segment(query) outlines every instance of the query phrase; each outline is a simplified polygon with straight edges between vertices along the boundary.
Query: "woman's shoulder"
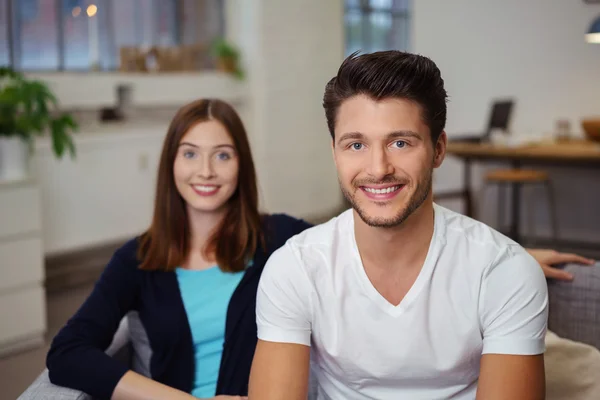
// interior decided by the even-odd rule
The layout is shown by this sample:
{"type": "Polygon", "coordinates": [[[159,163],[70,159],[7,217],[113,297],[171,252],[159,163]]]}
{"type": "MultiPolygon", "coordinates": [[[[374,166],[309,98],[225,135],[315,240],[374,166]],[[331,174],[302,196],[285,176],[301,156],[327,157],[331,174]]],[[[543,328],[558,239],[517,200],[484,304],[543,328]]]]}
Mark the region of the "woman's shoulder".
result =
{"type": "Polygon", "coordinates": [[[136,236],[127,240],[124,244],[115,251],[114,255],[119,258],[123,261],[137,260],[138,248],[139,250],[140,237],[136,236]]]}
{"type": "Polygon", "coordinates": [[[127,240],[114,252],[109,262],[108,267],[116,267],[123,272],[128,271],[130,272],[139,270],[140,261],[138,257],[138,251],[140,243],[140,237],[136,236],[127,240]]]}
{"type": "Polygon", "coordinates": [[[287,240],[309,228],[313,225],[303,219],[294,217],[284,213],[276,213],[274,214],[267,214],[263,215],[264,227],[265,236],[269,245],[277,248],[282,246],[287,240]]]}

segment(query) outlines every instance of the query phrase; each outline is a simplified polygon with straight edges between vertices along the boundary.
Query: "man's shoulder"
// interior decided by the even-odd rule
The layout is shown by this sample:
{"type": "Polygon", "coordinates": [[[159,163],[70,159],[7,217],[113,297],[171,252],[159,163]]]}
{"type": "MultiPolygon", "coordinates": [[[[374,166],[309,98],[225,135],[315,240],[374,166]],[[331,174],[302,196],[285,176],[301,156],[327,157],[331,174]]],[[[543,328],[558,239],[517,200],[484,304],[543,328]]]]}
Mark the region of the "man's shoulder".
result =
{"type": "Polygon", "coordinates": [[[352,210],[349,209],[323,223],[313,226],[294,236],[288,242],[289,246],[300,251],[306,251],[316,247],[321,248],[334,247],[338,241],[334,240],[346,235],[352,226],[352,210]]]}
{"type": "Polygon", "coordinates": [[[440,213],[444,224],[445,236],[447,240],[450,244],[459,243],[467,243],[474,247],[491,248],[495,248],[499,249],[514,246],[520,246],[515,241],[485,223],[446,208],[436,205],[436,212],[440,213]]]}
{"type": "MultiPolygon", "coordinates": [[[[481,273],[486,268],[503,262],[515,257],[519,259],[523,256],[527,259],[528,253],[522,246],[510,238],[485,223],[436,205],[436,212],[441,213],[440,217],[443,222],[444,232],[440,232],[442,239],[446,242],[445,251],[448,251],[456,257],[462,258],[462,262],[471,266],[468,270],[475,271],[471,267],[479,264],[481,273]]],[[[451,257],[454,262],[458,261],[451,257]]]]}
{"type": "Polygon", "coordinates": [[[329,262],[338,251],[341,246],[346,246],[348,233],[352,231],[352,210],[347,210],[323,223],[311,227],[288,239],[284,245],[272,254],[267,265],[271,264],[284,265],[296,265],[310,274],[310,271],[318,271],[330,264],[329,262]]]}

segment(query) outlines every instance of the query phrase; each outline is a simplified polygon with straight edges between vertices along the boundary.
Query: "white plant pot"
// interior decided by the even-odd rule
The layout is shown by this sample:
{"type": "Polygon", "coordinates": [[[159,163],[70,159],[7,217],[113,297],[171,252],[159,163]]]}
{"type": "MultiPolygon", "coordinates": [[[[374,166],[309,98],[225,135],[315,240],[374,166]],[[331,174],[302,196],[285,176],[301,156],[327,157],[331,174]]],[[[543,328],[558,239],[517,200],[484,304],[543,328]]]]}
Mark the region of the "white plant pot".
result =
{"type": "Polygon", "coordinates": [[[0,181],[12,181],[25,179],[28,177],[29,169],[29,151],[27,143],[18,137],[4,137],[0,136],[0,181]]]}

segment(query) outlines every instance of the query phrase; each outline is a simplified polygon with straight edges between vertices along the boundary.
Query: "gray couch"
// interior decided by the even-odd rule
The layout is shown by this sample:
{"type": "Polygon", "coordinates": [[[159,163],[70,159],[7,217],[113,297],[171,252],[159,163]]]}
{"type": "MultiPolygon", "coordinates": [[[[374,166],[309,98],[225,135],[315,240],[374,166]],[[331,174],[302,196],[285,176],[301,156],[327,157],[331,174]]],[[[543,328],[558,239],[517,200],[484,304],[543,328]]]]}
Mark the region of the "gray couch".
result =
{"type": "MultiPolygon", "coordinates": [[[[548,325],[549,329],[561,337],[588,344],[600,349],[600,263],[590,267],[571,264],[563,267],[574,275],[574,282],[549,281],[549,316],[548,325]]],[[[151,352],[147,337],[136,313],[131,313],[124,319],[119,328],[112,343],[106,351],[110,355],[123,360],[135,371],[149,377],[149,368],[151,352]]],[[[46,369],[17,400],[92,400],[90,396],[74,390],[56,386],[50,383],[46,369]]],[[[310,393],[314,394],[315,386],[311,383],[310,393]]]]}

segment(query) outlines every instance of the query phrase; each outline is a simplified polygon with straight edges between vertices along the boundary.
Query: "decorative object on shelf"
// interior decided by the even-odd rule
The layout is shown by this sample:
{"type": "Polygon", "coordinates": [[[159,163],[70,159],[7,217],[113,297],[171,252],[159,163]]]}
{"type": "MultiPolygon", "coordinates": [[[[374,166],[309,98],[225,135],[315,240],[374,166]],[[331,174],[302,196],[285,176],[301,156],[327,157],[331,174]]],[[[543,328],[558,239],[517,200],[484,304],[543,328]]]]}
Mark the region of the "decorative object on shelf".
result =
{"type": "Polygon", "coordinates": [[[149,48],[123,47],[120,50],[120,71],[125,72],[171,72],[198,71],[207,68],[206,63],[208,52],[207,46],[198,44],[194,45],[160,47],[154,46],[149,48]]]}
{"type": "Polygon", "coordinates": [[[57,158],[61,159],[65,152],[69,152],[72,158],[75,156],[75,147],[71,134],[77,130],[78,126],[73,117],[67,113],[60,113],[58,109],[58,101],[52,92],[44,82],[37,80],[29,80],[22,74],[6,67],[0,67],[0,180],[15,180],[27,178],[29,154],[33,149],[33,142],[36,136],[41,136],[48,131],[51,136],[53,150],[57,158]]]}
{"type": "Polygon", "coordinates": [[[217,64],[217,69],[224,72],[234,75],[238,79],[244,79],[244,73],[240,65],[240,52],[235,46],[229,43],[224,38],[218,38],[211,47],[212,53],[216,58],[217,64]]]}
{"type": "Polygon", "coordinates": [[[588,139],[594,141],[600,142],[600,117],[595,118],[587,118],[582,120],[582,127],[588,139]]]}
{"type": "Polygon", "coordinates": [[[148,70],[146,63],[146,56],[145,52],[141,49],[136,47],[120,47],[120,63],[119,70],[122,72],[147,72],[148,70]]]}

